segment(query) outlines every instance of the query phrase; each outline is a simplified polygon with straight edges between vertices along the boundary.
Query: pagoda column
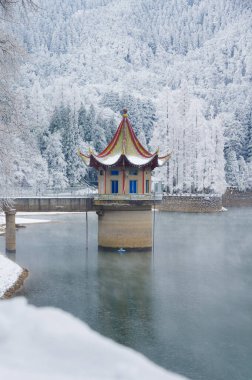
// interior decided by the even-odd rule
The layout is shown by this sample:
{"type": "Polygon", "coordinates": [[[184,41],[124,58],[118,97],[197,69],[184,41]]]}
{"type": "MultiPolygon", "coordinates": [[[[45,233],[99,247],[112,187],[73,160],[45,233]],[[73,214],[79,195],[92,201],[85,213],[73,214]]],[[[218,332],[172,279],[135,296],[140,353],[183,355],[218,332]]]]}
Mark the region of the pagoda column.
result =
{"type": "Polygon", "coordinates": [[[122,174],[122,194],[125,194],[125,170],[123,167],[122,174]]]}
{"type": "Polygon", "coordinates": [[[104,178],[104,194],[107,194],[107,190],[106,192],[107,188],[106,190],[107,186],[107,172],[105,167],[104,171],[104,175],[105,173],[104,178]]]}
{"type": "Polygon", "coordinates": [[[145,178],[144,174],[145,172],[145,168],[143,168],[142,171],[142,192],[144,195],[145,192],[144,190],[145,186],[145,182],[144,184],[145,178]]]}

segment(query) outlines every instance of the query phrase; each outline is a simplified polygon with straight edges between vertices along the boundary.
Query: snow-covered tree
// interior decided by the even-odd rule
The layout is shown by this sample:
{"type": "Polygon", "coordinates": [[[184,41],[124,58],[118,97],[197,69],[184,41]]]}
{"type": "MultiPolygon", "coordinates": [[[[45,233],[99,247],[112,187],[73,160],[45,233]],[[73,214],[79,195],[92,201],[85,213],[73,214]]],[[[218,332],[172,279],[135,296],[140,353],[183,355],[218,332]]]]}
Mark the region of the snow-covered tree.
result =
{"type": "Polygon", "coordinates": [[[248,183],[249,173],[247,165],[243,157],[241,155],[238,161],[239,169],[239,177],[238,186],[239,190],[244,191],[247,189],[248,185],[248,183]]]}
{"type": "MultiPolygon", "coordinates": [[[[46,160],[41,156],[39,150],[35,145],[30,142],[28,150],[27,147],[27,142],[23,141],[19,138],[15,138],[13,142],[15,147],[18,147],[19,154],[16,154],[12,159],[12,167],[11,172],[7,177],[11,179],[13,175],[13,185],[14,195],[19,195],[19,192],[21,192],[29,190],[38,195],[42,194],[47,186],[48,180],[48,169],[46,160]]],[[[12,194],[12,191],[9,192],[12,194]]]]}
{"type": "Polygon", "coordinates": [[[93,146],[96,152],[99,153],[107,146],[107,142],[104,129],[103,128],[103,123],[102,119],[98,118],[95,123],[92,129],[92,138],[93,146]]]}
{"type": "Polygon", "coordinates": [[[156,170],[158,174],[163,181],[169,192],[218,192],[223,193],[225,189],[224,168],[223,136],[221,120],[216,118],[206,119],[204,113],[205,103],[191,95],[184,88],[171,92],[167,89],[160,95],[159,118],[162,122],[154,131],[152,142],[153,149],[160,143],[161,153],[173,152],[167,166],[156,170]]]}
{"type": "Polygon", "coordinates": [[[251,161],[247,164],[248,172],[248,180],[247,184],[249,189],[252,189],[252,161],[251,161]]]}
{"type": "Polygon", "coordinates": [[[103,121],[103,122],[106,140],[107,142],[107,144],[111,141],[116,131],[117,127],[116,122],[114,117],[111,118],[103,121]]]}
{"type": "Polygon", "coordinates": [[[121,102],[121,100],[119,96],[119,93],[112,91],[109,92],[104,94],[101,100],[101,105],[105,107],[111,108],[115,113],[118,113],[122,107],[121,102]]]}
{"type": "Polygon", "coordinates": [[[69,106],[65,106],[62,102],[60,106],[55,108],[49,125],[49,131],[50,133],[54,133],[60,130],[62,134],[64,130],[65,130],[70,123],[71,121],[71,117],[70,113],[71,111],[69,106]]]}
{"type": "Polygon", "coordinates": [[[154,124],[157,120],[156,114],[156,110],[154,105],[149,98],[146,102],[142,102],[141,110],[143,131],[145,135],[146,139],[146,142],[148,145],[152,137],[154,126],[154,124]]]}
{"type": "Polygon", "coordinates": [[[79,158],[77,153],[81,142],[79,134],[78,125],[74,121],[74,119],[70,117],[69,125],[65,125],[64,129],[62,132],[62,148],[65,159],[66,165],[66,175],[70,185],[73,186],[79,184],[81,180],[85,175],[86,169],[85,167],[79,158]]]}
{"type": "Polygon", "coordinates": [[[226,155],[226,163],[225,167],[226,177],[228,184],[233,187],[238,187],[239,185],[239,167],[238,162],[235,151],[231,150],[227,150],[226,155]]]}
{"type": "Polygon", "coordinates": [[[82,103],[81,106],[79,110],[78,111],[78,124],[80,135],[83,140],[84,141],[88,141],[88,137],[90,136],[90,131],[87,131],[86,129],[88,125],[87,120],[87,113],[86,109],[82,103]]]}
{"type": "Polygon", "coordinates": [[[90,143],[92,140],[93,135],[93,131],[96,121],[96,115],[95,110],[93,105],[92,104],[87,114],[86,120],[85,129],[83,136],[83,140],[90,143]]]}
{"type": "Polygon", "coordinates": [[[11,27],[14,20],[17,9],[23,14],[28,5],[32,5],[32,0],[26,0],[13,2],[9,0],[2,0],[0,3],[0,131],[1,135],[0,144],[0,181],[1,185],[0,196],[0,210],[1,210],[4,198],[9,196],[15,183],[15,161],[18,155],[15,149],[17,148],[15,141],[18,135],[22,136],[21,128],[24,127],[21,116],[19,111],[19,107],[22,103],[18,97],[17,92],[13,90],[19,66],[21,55],[21,50],[19,44],[11,31],[11,27]]]}
{"type": "MultiPolygon", "coordinates": [[[[127,107],[131,121],[139,138],[144,134],[147,143],[155,141],[165,153],[169,147],[173,152],[172,158],[166,167],[156,171],[157,175],[164,180],[170,191],[216,191],[225,184],[225,177],[229,186],[233,181],[233,172],[230,168],[234,162],[230,151],[234,151],[237,162],[242,156],[247,164],[251,161],[251,78],[252,74],[251,1],[217,0],[188,1],[184,0],[132,0],[125,5],[125,0],[118,0],[116,7],[113,0],[85,1],[80,0],[66,1],[37,0],[38,11],[28,15],[27,21],[17,13],[15,23],[0,28],[20,40],[30,59],[21,68],[21,75],[12,88],[14,74],[1,67],[0,80],[0,113],[5,116],[0,123],[10,127],[13,114],[21,116],[39,145],[48,132],[48,125],[52,115],[68,104],[71,112],[70,121],[62,124],[76,123],[81,102],[87,113],[87,130],[84,138],[83,130],[85,115],[79,125],[82,140],[92,145],[92,131],[99,117],[104,121],[101,125],[108,143],[111,136],[107,123],[113,114],[118,126],[118,113],[123,107],[127,107]],[[169,114],[169,132],[166,137],[165,112],[167,91],[171,110],[169,114]],[[18,94],[20,98],[20,106],[13,109],[10,99],[18,94]],[[223,174],[223,133],[224,137],[226,168],[230,171],[223,174]],[[184,113],[184,100],[189,100],[190,106],[184,113]],[[196,100],[198,110],[193,109],[196,100]],[[183,91],[188,93],[188,97],[183,96],[183,91]]],[[[60,123],[55,114],[55,120],[49,128],[49,133],[57,132],[60,123]]],[[[9,67],[13,67],[13,55],[11,55],[9,67]]],[[[12,3],[13,10],[19,1],[12,3]]]]}
{"type": "Polygon", "coordinates": [[[66,170],[67,166],[62,150],[61,136],[59,131],[50,135],[49,137],[47,146],[43,153],[43,157],[46,159],[48,166],[48,186],[57,189],[63,189],[67,187],[68,181],[66,175],[66,170]]]}

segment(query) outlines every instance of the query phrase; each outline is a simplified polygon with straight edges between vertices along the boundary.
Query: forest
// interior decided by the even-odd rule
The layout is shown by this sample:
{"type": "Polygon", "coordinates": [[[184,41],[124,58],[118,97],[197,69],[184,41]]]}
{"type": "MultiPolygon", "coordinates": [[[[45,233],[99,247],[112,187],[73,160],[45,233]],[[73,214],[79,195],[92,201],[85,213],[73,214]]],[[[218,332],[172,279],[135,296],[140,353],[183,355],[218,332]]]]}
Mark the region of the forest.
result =
{"type": "Polygon", "coordinates": [[[77,154],[78,148],[86,152],[90,146],[99,152],[108,144],[119,123],[122,107],[127,107],[132,125],[142,143],[152,151],[159,147],[161,153],[172,152],[172,157],[167,166],[156,170],[154,174],[155,180],[161,180],[169,193],[223,193],[227,186],[237,188],[242,191],[252,188],[252,114],[251,110],[252,52],[251,2],[247,0],[172,0],[168,2],[164,0],[74,0],[70,2],[66,0],[36,0],[36,7],[28,5],[21,12],[18,4],[12,5],[11,14],[2,9],[0,32],[5,43],[1,51],[1,68],[0,89],[2,138],[0,144],[1,159],[0,170],[2,190],[33,188],[36,192],[48,188],[60,189],[81,184],[84,180],[95,181],[94,173],[87,172],[77,154]]]}

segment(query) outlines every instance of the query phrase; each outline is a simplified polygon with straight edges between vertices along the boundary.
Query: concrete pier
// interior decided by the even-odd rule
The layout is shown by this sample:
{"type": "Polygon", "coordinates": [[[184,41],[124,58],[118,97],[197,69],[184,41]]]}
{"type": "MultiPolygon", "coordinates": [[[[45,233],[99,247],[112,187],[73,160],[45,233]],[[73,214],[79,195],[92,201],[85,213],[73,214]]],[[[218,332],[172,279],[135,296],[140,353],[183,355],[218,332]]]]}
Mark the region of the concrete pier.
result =
{"type": "Polygon", "coordinates": [[[14,209],[7,209],[6,211],[5,209],[6,227],[6,252],[16,252],[16,227],[15,220],[16,210],[14,209]]]}
{"type": "Polygon", "coordinates": [[[121,248],[130,249],[152,249],[152,219],[151,202],[137,201],[134,202],[125,200],[119,201],[114,201],[109,202],[101,201],[95,201],[98,217],[98,243],[99,247],[117,249],[121,248]]]}
{"type": "Polygon", "coordinates": [[[115,248],[138,249],[148,249],[152,247],[152,215],[151,211],[105,211],[103,214],[98,216],[98,246],[105,248],[115,248]]]}

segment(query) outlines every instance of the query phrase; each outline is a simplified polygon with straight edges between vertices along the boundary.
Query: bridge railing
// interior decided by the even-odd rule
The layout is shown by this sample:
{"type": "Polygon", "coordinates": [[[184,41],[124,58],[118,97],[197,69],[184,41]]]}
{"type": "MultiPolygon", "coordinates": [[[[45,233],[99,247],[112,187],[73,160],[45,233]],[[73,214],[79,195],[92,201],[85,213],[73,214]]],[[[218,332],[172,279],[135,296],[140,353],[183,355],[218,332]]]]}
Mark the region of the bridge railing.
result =
{"type": "Polygon", "coordinates": [[[47,196],[60,197],[91,197],[97,194],[97,189],[93,187],[89,187],[83,188],[85,187],[80,187],[74,186],[76,187],[70,187],[62,190],[58,189],[52,189],[48,188],[43,194],[43,196],[49,197],[47,196]]]}
{"type": "Polygon", "coordinates": [[[23,198],[32,198],[37,197],[35,198],[62,197],[91,197],[97,194],[97,188],[89,186],[74,186],[63,189],[46,188],[44,189],[36,189],[27,187],[25,188],[19,188],[9,189],[7,194],[0,194],[0,198],[4,199],[23,198]]]}

